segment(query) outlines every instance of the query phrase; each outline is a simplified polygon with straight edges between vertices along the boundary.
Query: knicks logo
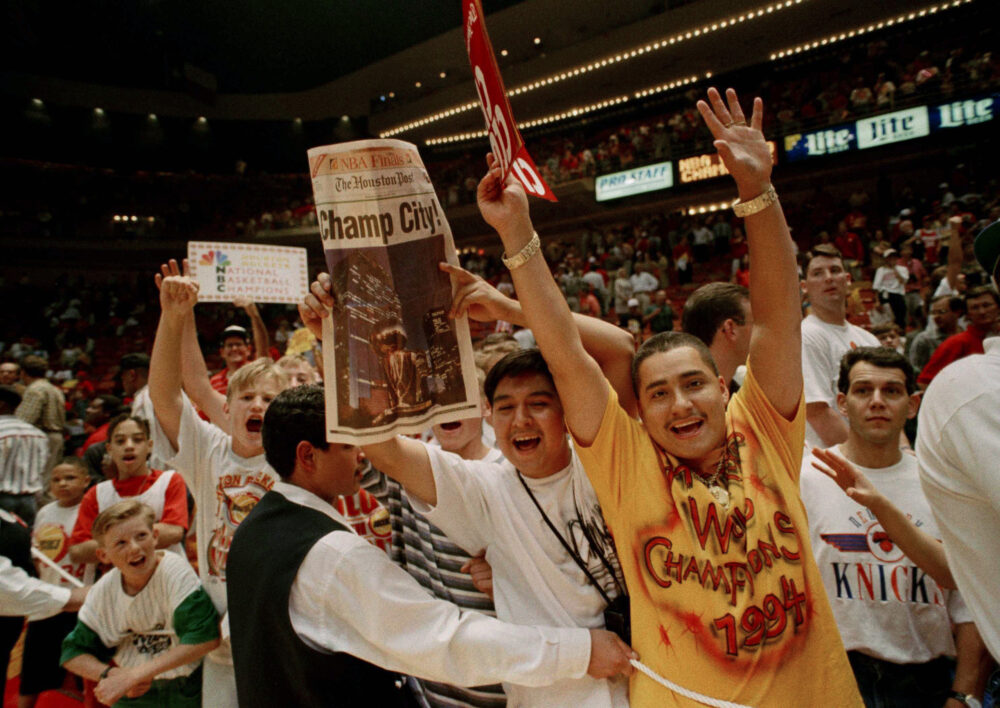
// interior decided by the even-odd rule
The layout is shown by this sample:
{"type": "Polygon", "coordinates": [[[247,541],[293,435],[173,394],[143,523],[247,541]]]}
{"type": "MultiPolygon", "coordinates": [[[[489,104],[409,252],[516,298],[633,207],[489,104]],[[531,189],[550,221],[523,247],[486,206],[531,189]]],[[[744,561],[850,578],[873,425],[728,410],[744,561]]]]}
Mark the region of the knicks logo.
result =
{"type": "Polygon", "coordinates": [[[874,523],[863,533],[820,534],[821,539],[841,552],[868,552],[880,561],[891,563],[901,560],[905,555],[878,523],[874,523]]]}
{"type": "Polygon", "coordinates": [[[35,530],[35,545],[51,560],[57,562],[61,560],[66,554],[68,549],[66,544],[67,538],[62,528],[57,525],[45,525],[35,530]]]}

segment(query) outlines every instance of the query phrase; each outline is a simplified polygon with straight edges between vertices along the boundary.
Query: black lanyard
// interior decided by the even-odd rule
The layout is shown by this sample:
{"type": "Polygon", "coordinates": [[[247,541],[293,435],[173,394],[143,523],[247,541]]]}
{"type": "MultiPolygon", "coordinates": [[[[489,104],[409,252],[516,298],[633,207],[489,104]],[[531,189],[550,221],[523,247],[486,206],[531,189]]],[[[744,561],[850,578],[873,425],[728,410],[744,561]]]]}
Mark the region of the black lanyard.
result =
{"type": "MultiPolygon", "coordinates": [[[[530,488],[526,483],[519,470],[517,470],[518,478],[547,525],[565,549],[585,574],[608,605],[612,604],[612,600],[593,576],[582,559],[569,544],[555,527],[538,502],[530,488]]],[[[621,595],[625,595],[616,573],[608,560],[601,553],[597,553],[621,595]]],[[[596,552],[593,542],[588,538],[588,542],[591,546],[591,550],[596,552]]],[[[585,531],[584,536],[588,537],[585,531]]]]}

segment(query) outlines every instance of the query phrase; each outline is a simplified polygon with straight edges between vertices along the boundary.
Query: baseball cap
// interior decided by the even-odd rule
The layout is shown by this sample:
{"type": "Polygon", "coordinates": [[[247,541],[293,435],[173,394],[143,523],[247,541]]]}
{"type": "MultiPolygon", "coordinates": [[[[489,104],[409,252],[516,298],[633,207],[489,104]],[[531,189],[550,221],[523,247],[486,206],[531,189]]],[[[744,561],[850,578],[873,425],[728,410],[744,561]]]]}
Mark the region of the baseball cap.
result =
{"type": "Polygon", "coordinates": [[[240,337],[245,341],[249,341],[249,335],[247,329],[238,325],[230,325],[223,330],[220,336],[220,342],[224,343],[227,338],[234,337],[240,337]]]}
{"type": "Polygon", "coordinates": [[[979,263],[990,276],[994,275],[1000,260],[1000,219],[988,225],[976,238],[974,242],[974,250],[976,258],[979,263]]]}
{"type": "Polygon", "coordinates": [[[637,298],[632,298],[627,301],[627,306],[630,307],[639,306],[640,302],[637,298]]]}

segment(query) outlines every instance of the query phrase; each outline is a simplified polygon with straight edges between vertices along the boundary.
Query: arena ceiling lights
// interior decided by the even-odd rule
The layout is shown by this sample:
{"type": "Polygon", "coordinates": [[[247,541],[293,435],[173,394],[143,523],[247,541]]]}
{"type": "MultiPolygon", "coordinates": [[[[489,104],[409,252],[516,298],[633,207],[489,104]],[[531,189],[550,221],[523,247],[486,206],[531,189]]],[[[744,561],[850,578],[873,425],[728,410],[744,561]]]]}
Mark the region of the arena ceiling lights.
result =
{"type": "MultiPolygon", "coordinates": [[[[508,96],[517,96],[573,78],[587,74],[618,63],[625,62],[645,54],[670,48],[691,39],[706,35],[783,10],[802,3],[805,0],[782,0],[743,13],[737,14],[665,37],[659,40],[595,60],[516,87],[507,91],[508,96]]],[[[379,137],[388,138],[479,107],[478,101],[471,101],[380,132],[379,137]]]]}
{"type": "Polygon", "coordinates": [[[814,49],[832,44],[906,22],[915,20],[938,12],[956,8],[962,5],[972,2],[974,0],[951,0],[953,1],[930,6],[881,21],[852,29],[846,32],[837,33],[824,38],[779,51],[771,54],[769,58],[773,61],[814,49]]]}
{"type": "MultiPolygon", "coordinates": [[[[625,103],[631,99],[628,95],[622,95],[609,98],[589,105],[572,108],[565,111],[517,123],[518,129],[528,129],[567,119],[575,118],[589,113],[625,103]]],[[[454,143],[484,138],[488,135],[486,130],[480,130],[424,140],[425,144],[429,146],[454,143]]],[[[633,95],[636,99],[664,91],[670,90],[694,83],[699,80],[697,76],[691,76],[638,91],[633,95]]],[[[710,78],[713,73],[707,72],[704,78],[710,78]]]]}

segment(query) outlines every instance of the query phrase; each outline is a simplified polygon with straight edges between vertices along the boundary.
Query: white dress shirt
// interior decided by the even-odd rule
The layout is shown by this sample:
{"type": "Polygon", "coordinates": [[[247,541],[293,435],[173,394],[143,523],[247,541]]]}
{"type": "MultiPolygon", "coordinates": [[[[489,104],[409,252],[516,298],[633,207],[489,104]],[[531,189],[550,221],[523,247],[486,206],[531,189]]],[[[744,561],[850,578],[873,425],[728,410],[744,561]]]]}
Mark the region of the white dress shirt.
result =
{"type": "MultiPolygon", "coordinates": [[[[13,565],[10,559],[0,554],[0,616],[26,616],[31,620],[43,619],[59,613],[70,599],[71,592],[69,588],[53,585],[32,577],[22,569],[13,565]]],[[[0,517],[12,522],[15,517],[0,508],[0,517]]]]}
{"type": "MultiPolygon", "coordinates": [[[[392,563],[383,552],[351,532],[334,531],[321,538],[307,554],[297,574],[290,593],[289,612],[292,626],[300,638],[318,652],[345,652],[386,669],[441,682],[470,686],[512,681],[523,685],[538,686],[585,675],[590,659],[590,636],[587,629],[511,625],[475,612],[463,612],[453,604],[434,598],[403,570],[392,563]]],[[[350,528],[340,514],[329,504],[305,489],[280,481],[272,489],[294,503],[316,510],[350,528]]]]}

